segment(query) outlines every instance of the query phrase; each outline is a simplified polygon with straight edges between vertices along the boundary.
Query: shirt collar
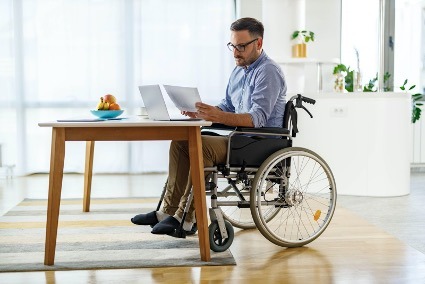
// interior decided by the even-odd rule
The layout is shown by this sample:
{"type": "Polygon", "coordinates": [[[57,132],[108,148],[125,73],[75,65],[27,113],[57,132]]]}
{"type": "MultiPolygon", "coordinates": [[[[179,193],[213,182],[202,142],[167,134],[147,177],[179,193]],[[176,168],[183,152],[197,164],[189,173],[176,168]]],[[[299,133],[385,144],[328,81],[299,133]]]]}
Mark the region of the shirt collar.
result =
{"type": "Polygon", "coordinates": [[[245,72],[245,73],[249,73],[251,70],[255,69],[266,56],[265,52],[264,51],[263,49],[259,57],[250,65],[246,68],[244,68],[245,72]]]}

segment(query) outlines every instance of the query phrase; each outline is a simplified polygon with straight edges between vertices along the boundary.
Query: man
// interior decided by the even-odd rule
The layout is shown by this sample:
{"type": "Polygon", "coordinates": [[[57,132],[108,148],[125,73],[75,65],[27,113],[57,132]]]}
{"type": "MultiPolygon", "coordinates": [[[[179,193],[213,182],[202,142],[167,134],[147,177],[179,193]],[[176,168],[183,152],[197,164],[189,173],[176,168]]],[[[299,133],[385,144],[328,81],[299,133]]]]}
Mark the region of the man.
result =
{"type": "MultiPolygon", "coordinates": [[[[213,106],[200,102],[196,103],[197,113],[184,112],[185,116],[200,118],[205,120],[232,126],[259,127],[282,127],[285,102],[286,86],[284,76],[279,66],[265,54],[262,48],[264,29],[262,23],[252,18],[242,18],[231,24],[231,38],[227,46],[233,53],[236,65],[229,79],[225,99],[217,106],[213,106]]],[[[191,179],[189,171],[189,157],[187,141],[172,141],[170,148],[169,173],[163,208],[159,211],[155,211],[145,214],[139,214],[130,220],[134,223],[140,225],[152,225],[152,234],[169,234],[179,227],[188,196],[191,188],[191,179]]],[[[225,163],[226,159],[228,138],[221,136],[202,136],[202,145],[204,165],[206,167],[225,163]]],[[[184,222],[183,229],[190,232],[195,221],[193,201],[184,222]]]]}

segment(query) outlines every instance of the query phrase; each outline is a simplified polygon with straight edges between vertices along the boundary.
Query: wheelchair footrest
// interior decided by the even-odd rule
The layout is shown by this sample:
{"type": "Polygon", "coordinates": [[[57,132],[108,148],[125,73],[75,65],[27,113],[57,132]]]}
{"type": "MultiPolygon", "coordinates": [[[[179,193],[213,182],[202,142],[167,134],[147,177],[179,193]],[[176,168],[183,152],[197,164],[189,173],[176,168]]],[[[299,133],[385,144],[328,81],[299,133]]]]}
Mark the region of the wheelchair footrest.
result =
{"type": "Polygon", "coordinates": [[[178,228],[176,229],[171,233],[167,235],[169,235],[173,237],[180,238],[186,238],[187,234],[185,230],[182,228],[178,228]]]}

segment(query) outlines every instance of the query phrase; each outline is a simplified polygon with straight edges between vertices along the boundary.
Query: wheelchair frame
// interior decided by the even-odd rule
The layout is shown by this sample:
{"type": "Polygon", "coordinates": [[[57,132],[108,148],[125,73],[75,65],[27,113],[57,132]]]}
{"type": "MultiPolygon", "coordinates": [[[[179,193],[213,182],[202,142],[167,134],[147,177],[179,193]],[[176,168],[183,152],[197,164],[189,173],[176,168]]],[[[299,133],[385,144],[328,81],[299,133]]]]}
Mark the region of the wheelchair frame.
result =
{"type": "MultiPolygon", "coordinates": [[[[299,95],[290,98],[285,107],[283,128],[264,128],[232,127],[216,124],[201,129],[208,131],[207,135],[215,135],[208,130],[226,130],[229,138],[226,164],[205,168],[207,196],[211,196],[211,206],[209,213],[211,222],[209,229],[210,246],[213,251],[219,252],[227,250],[233,242],[234,234],[233,226],[243,229],[251,229],[256,228],[270,241],[278,246],[289,247],[303,246],[320,236],[329,224],[332,218],[336,204],[336,185],[332,172],[326,162],[319,155],[308,149],[297,147],[292,147],[292,141],[298,131],[297,122],[297,108],[303,109],[312,117],[311,113],[303,106],[303,102],[314,104],[315,100],[299,95]],[[261,143],[262,151],[272,152],[259,160],[257,156],[247,164],[243,158],[242,164],[234,164],[232,142],[238,135],[242,140],[249,140],[244,147],[261,143]],[[219,191],[219,183],[222,179],[229,184],[223,189],[219,191]],[[233,211],[222,211],[229,206],[233,211]],[[305,169],[312,171],[304,176],[305,169]],[[280,143],[289,145],[280,148],[280,143]],[[249,208],[250,214],[245,213],[249,208]]],[[[176,237],[186,237],[185,232],[182,227],[193,196],[191,191],[182,219],[181,225],[172,235],[176,237]]],[[[165,185],[157,209],[159,210],[166,187],[165,185]]]]}

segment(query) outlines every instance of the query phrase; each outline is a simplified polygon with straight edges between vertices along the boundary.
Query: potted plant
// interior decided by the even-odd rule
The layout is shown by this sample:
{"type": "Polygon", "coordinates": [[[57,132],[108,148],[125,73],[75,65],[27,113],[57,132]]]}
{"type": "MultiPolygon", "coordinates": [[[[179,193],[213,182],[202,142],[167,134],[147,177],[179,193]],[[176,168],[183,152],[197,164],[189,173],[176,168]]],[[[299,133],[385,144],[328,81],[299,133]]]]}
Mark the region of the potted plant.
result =
{"type": "MultiPolygon", "coordinates": [[[[416,93],[412,95],[412,113],[411,122],[414,123],[420,119],[422,110],[421,108],[423,105],[424,104],[420,101],[423,97],[424,96],[420,93],[416,93]]],[[[400,88],[401,90],[405,91],[409,91],[415,88],[416,86],[417,85],[413,85],[406,90],[407,86],[406,85],[408,81],[406,78],[403,84],[400,88]]]]}
{"type": "MultiPolygon", "coordinates": [[[[339,64],[334,68],[333,73],[336,76],[334,89],[338,92],[344,92],[344,88],[348,92],[353,92],[353,87],[354,71],[348,67],[343,64],[339,64]]],[[[412,97],[412,109],[411,122],[416,123],[421,117],[423,102],[424,95],[421,93],[415,93],[411,95],[412,97]]],[[[377,92],[377,88],[376,84],[378,80],[378,73],[376,76],[369,81],[363,88],[363,92],[377,92]]],[[[383,75],[384,88],[384,92],[390,91],[394,88],[388,84],[391,74],[387,72],[383,75]]],[[[413,85],[409,87],[407,85],[409,79],[405,79],[403,85],[399,87],[402,90],[408,92],[413,90],[417,85],[413,85]]]]}
{"type": "Polygon", "coordinates": [[[291,40],[297,41],[296,42],[293,46],[293,57],[303,58],[307,57],[307,52],[306,43],[315,41],[315,36],[314,32],[305,30],[297,30],[293,32],[291,36],[291,40]]]}
{"type": "Polygon", "coordinates": [[[350,71],[350,67],[347,68],[344,64],[339,64],[334,67],[333,74],[335,76],[334,89],[336,92],[340,92],[341,93],[345,92],[345,87],[346,89],[345,82],[345,77],[351,72],[352,75],[352,71],[350,71]]]}

